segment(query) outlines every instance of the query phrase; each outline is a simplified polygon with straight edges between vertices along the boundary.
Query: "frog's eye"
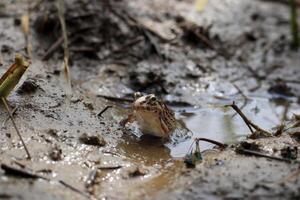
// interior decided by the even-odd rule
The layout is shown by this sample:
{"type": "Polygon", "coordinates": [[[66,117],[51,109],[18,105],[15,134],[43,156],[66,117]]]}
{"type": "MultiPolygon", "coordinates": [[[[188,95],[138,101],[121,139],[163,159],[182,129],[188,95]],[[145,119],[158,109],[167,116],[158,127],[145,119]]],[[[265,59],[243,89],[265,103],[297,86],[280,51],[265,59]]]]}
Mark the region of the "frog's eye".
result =
{"type": "Polygon", "coordinates": [[[143,96],[142,95],[140,92],[135,92],[134,95],[134,99],[137,99],[143,96]]]}
{"type": "Polygon", "coordinates": [[[151,96],[153,97],[150,97],[150,101],[152,101],[153,102],[157,100],[157,98],[155,96],[151,96]]]}

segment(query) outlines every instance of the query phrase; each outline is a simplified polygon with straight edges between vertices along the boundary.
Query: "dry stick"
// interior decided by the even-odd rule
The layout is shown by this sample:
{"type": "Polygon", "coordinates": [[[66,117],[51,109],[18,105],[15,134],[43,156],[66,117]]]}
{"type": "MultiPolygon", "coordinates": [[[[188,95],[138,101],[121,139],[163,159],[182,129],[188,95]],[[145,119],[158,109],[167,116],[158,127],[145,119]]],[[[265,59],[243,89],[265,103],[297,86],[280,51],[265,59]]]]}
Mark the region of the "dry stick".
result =
{"type": "Polygon", "coordinates": [[[253,132],[252,127],[258,131],[265,133],[269,135],[273,135],[272,134],[265,130],[264,130],[257,125],[250,121],[243,113],[235,104],[235,102],[234,102],[230,105],[227,106],[231,106],[241,117],[249,128],[252,133],[253,134],[254,134],[254,130],[253,132]]]}
{"type": "MultiPolygon", "coordinates": [[[[242,105],[240,110],[242,110],[247,104],[249,99],[243,92],[235,83],[231,83],[238,91],[239,95],[240,93],[244,99],[244,101],[243,105],[242,105]]],[[[236,117],[234,116],[238,113],[236,113],[231,117],[236,117]]]]}
{"type": "Polygon", "coordinates": [[[68,37],[67,33],[66,24],[64,16],[64,10],[65,12],[64,4],[64,0],[58,0],[58,12],[59,18],[61,25],[62,32],[64,43],[63,41],[64,53],[64,62],[63,66],[64,68],[64,74],[67,82],[67,86],[66,91],[67,96],[71,96],[72,92],[71,81],[70,72],[68,62],[69,62],[69,58],[68,41],[68,37]]]}
{"type": "MultiPolygon", "coordinates": [[[[5,127],[7,122],[10,118],[11,117],[7,117],[2,124],[2,128],[5,127]]],[[[14,115],[18,108],[19,107],[15,107],[11,112],[13,116],[14,115]]]]}
{"type": "Polygon", "coordinates": [[[26,14],[23,15],[21,19],[22,27],[25,40],[26,48],[26,52],[30,59],[32,56],[32,47],[30,41],[30,13],[31,15],[30,10],[30,2],[31,1],[27,0],[27,9],[26,14]]]}
{"type": "Polygon", "coordinates": [[[241,154],[253,155],[261,157],[263,157],[275,160],[282,161],[290,163],[293,161],[290,159],[288,159],[280,157],[272,156],[264,154],[260,152],[246,149],[242,148],[239,148],[237,152],[241,154]]]}
{"type": "MultiPolygon", "coordinates": [[[[37,174],[35,173],[29,172],[23,169],[19,169],[5,164],[1,164],[1,169],[3,169],[4,170],[6,174],[10,175],[19,176],[25,178],[30,178],[37,179],[39,178],[45,180],[49,182],[51,181],[51,179],[37,174]]],[[[89,199],[91,198],[91,196],[83,192],[71,185],[62,180],[58,180],[58,184],[59,183],[64,186],[77,193],[89,199]]]]}
{"type": "Polygon", "coordinates": [[[42,60],[46,60],[50,58],[50,57],[56,50],[60,46],[64,39],[64,37],[62,36],[58,38],[50,47],[46,52],[43,57],[42,60]]]}
{"type": "Polygon", "coordinates": [[[222,148],[226,148],[227,146],[227,145],[217,141],[211,139],[205,138],[195,138],[196,141],[204,141],[217,145],[222,148]]]}
{"type": "Polygon", "coordinates": [[[12,114],[7,102],[7,100],[3,97],[1,98],[3,103],[5,107],[5,108],[9,114],[9,116],[17,133],[17,134],[19,137],[26,152],[28,160],[29,159],[31,159],[31,156],[26,146],[25,142],[24,142],[22,137],[17,127],[12,114]]]}
{"type": "Polygon", "coordinates": [[[83,192],[78,189],[67,183],[62,180],[59,180],[58,182],[66,187],[79,194],[89,199],[91,198],[91,196],[83,192]]]}
{"type": "Polygon", "coordinates": [[[97,95],[97,97],[100,97],[111,101],[120,102],[127,102],[132,103],[134,100],[133,99],[125,98],[116,97],[103,95],[97,95]]]}
{"type": "Polygon", "coordinates": [[[100,117],[102,117],[102,114],[108,110],[108,109],[114,107],[112,106],[107,106],[101,111],[100,112],[97,116],[100,117]]]}

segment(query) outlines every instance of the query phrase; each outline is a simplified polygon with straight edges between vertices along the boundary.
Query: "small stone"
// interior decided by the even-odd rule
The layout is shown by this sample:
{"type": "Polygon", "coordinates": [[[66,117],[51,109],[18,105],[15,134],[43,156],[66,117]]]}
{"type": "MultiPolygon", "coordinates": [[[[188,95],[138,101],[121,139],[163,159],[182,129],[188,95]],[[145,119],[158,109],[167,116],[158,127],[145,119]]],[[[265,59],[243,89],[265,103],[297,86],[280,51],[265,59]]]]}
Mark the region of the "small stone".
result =
{"type": "Polygon", "coordinates": [[[51,160],[56,161],[62,160],[62,149],[56,145],[54,147],[50,149],[49,156],[51,160]]]}
{"type": "Polygon", "coordinates": [[[87,133],[83,133],[79,138],[80,142],[87,145],[100,146],[104,146],[106,145],[106,141],[99,135],[98,134],[96,135],[88,135],[87,133]]]}

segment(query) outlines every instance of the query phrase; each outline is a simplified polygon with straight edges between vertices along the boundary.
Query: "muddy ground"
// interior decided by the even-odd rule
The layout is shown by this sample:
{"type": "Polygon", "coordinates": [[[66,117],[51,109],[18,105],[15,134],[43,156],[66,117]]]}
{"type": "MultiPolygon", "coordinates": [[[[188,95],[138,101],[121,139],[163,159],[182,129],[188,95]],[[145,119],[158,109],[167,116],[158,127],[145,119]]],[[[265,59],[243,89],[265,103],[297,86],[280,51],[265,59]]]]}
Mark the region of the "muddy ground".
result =
{"type": "Polygon", "coordinates": [[[16,52],[29,56],[25,46],[32,45],[31,65],[18,87],[8,98],[11,107],[16,108],[15,119],[32,157],[29,161],[5,110],[1,105],[0,161],[2,165],[0,172],[0,199],[179,199],[300,199],[299,156],[295,150],[299,145],[299,117],[293,116],[300,113],[300,52],[292,48],[289,19],[289,8],[286,4],[254,0],[212,0],[202,9],[191,0],[148,1],[144,0],[129,1],[107,1],[67,0],[65,18],[68,32],[72,89],[72,98],[66,95],[66,85],[62,69],[63,53],[60,24],[55,1],[31,1],[30,6],[30,26],[27,44],[22,28],[22,17],[28,13],[27,1],[15,0],[0,1],[0,47],[1,75],[12,63],[16,52]],[[193,142],[192,138],[176,145],[166,144],[160,139],[139,136],[134,129],[121,127],[118,123],[129,114],[132,95],[136,91],[154,93],[164,99],[186,125],[194,133],[193,137],[205,137],[229,144],[225,150],[200,142],[204,160],[193,169],[187,168],[182,160],[193,142]],[[273,137],[248,139],[251,133],[240,117],[231,109],[223,106],[234,102],[256,124],[272,133],[273,137]],[[245,155],[236,148],[241,147],[266,155],[280,157],[281,160],[245,155]],[[21,169],[38,176],[16,175],[16,171],[10,173],[5,166],[21,169]],[[273,128],[281,124],[286,124],[281,132],[273,128]],[[112,107],[101,113],[106,106],[112,107]]]}

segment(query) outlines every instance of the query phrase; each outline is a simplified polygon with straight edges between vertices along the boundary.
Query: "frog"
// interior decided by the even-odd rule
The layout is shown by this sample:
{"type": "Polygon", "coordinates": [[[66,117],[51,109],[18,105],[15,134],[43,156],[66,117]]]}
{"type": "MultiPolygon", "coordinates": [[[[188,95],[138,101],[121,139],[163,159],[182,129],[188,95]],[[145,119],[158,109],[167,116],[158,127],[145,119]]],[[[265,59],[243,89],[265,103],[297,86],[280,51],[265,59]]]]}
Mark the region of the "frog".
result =
{"type": "Polygon", "coordinates": [[[159,98],[154,94],[146,94],[144,95],[137,91],[134,95],[134,100],[132,104],[132,113],[125,119],[121,121],[121,125],[124,126],[128,123],[132,123],[136,121],[138,125],[140,130],[143,134],[150,135],[165,139],[169,139],[172,135],[176,129],[184,130],[183,133],[189,132],[185,126],[180,121],[176,119],[173,111],[159,98]]]}

